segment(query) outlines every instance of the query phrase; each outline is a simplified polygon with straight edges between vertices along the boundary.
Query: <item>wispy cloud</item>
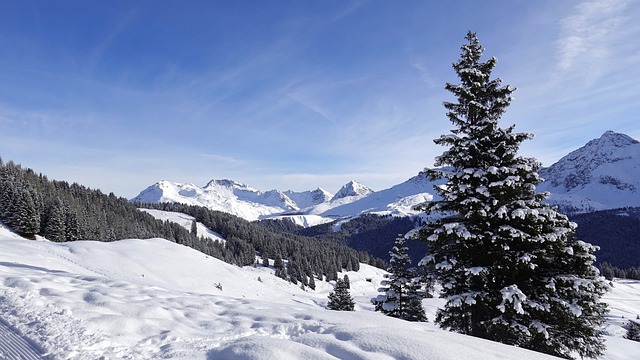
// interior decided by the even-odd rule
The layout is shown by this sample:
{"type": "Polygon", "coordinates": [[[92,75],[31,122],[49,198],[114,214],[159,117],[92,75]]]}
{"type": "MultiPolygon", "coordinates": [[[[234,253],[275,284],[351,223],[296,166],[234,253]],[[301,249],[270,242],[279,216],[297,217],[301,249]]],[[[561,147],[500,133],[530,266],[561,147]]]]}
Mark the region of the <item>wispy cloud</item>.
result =
{"type": "Polygon", "coordinates": [[[409,61],[411,67],[416,70],[419,74],[421,80],[425,83],[431,88],[437,88],[439,85],[434,79],[432,75],[428,70],[426,64],[425,66],[424,61],[418,58],[411,58],[409,61]]]}
{"type": "Polygon", "coordinates": [[[340,11],[332,18],[331,18],[330,22],[333,22],[338,21],[348,16],[356,11],[363,5],[369,1],[367,0],[354,0],[356,1],[351,1],[345,8],[340,11]]]}
{"type": "Polygon", "coordinates": [[[615,54],[615,47],[619,45],[620,40],[625,38],[624,34],[626,25],[633,20],[626,12],[629,2],[624,0],[590,0],[584,2],[575,8],[575,13],[561,20],[561,35],[557,43],[557,66],[559,70],[580,75],[588,82],[596,80],[606,73],[608,64],[615,54]]]}
{"type": "Polygon", "coordinates": [[[61,129],[71,127],[85,127],[90,125],[94,122],[93,115],[80,115],[76,114],[72,115],[66,115],[56,111],[50,110],[37,110],[33,109],[27,110],[19,110],[0,104],[0,125],[9,125],[12,127],[11,132],[15,131],[21,128],[31,130],[46,130],[61,129]]]}
{"type": "Polygon", "coordinates": [[[231,164],[243,164],[245,161],[233,157],[210,153],[202,153],[197,155],[201,156],[200,157],[217,162],[221,162],[231,164]]]}
{"type": "Polygon", "coordinates": [[[287,97],[299,104],[303,106],[312,112],[320,116],[330,122],[335,123],[335,117],[330,111],[319,104],[313,100],[309,96],[299,91],[294,92],[287,93],[287,97]]]}
{"type": "Polygon", "coordinates": [[[94,67],[98,64],[104,53],[112,44],[119,34],[129,26],[134,21],[136,17],[137,11],[129,11],[122,16],[118,21],[112,31],[109,32],[102,42],[99,43],[92,51],[88,58],[91,67],[94,67]]]}

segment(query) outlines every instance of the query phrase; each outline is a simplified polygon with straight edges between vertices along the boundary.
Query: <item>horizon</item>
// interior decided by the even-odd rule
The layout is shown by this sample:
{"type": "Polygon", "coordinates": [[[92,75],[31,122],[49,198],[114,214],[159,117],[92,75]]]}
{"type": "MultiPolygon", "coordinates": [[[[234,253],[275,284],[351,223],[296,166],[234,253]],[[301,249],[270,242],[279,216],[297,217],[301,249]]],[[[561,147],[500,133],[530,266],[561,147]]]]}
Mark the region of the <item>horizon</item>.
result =
{"type": "Polygon", "coordinates": [[[483,61],[494,56],[499,60],[491,76],[517,88],[514,99],[499,123],[503,128],[515,124],[515,131],[533,133],[535,138],[522,144],[519,154],[536,158],[546,167],[609,130],[640,139],[636,116],[640,111],[640,66],[639,24],[633,19],[640,14],[639,0],[559,2],[549,0],[535,3],[515,3],[459,1],[445,4],[410,1],[400,6],[377,1],[282,2],[261,4],[260,9],[250,2],[125,2],[60,4],[16,1],[5,2],[0,13],[0,41],[5,53],[0,59],[0,156],[55,179],[73,182],[130,199],[157,181],[203,184],[212,179],[232,179],[260,190],[303,191],[321,188],[334,193],[351,179],[379,192],[405,181],[433,163],[444,149],[431,141],[452,128],[441,102],[452,99],[443,84],[459,82],[450,64],[458,60],[466,31],[475,31],[485,49],[483,61]]]}

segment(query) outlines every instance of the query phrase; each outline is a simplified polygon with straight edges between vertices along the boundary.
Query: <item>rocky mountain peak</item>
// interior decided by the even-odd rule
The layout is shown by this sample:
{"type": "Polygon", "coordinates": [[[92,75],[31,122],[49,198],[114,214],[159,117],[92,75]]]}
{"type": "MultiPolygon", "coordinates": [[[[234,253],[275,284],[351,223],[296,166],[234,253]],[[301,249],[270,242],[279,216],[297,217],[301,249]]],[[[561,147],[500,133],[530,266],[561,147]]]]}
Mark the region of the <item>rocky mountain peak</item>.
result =
{"type": "Polygon", "coordinates": [[[223,187],[231,189],[244,189],[248,188],[248,186],[244,184],[237,182],[233,180],[225,179],[214,179],[210,181],[209,181],[205,187],[204,186],[205,189],[210,188],[216,186],[223,187]]]}
{"type": "Polygon", "coordinates": [[[346,184],[335,194],[331,200],[332,201],[342,198],[353,196],[365,196],[370,194],[374,192],[373,190],[363,185],[356,181],[352,180],[346,184]]]}

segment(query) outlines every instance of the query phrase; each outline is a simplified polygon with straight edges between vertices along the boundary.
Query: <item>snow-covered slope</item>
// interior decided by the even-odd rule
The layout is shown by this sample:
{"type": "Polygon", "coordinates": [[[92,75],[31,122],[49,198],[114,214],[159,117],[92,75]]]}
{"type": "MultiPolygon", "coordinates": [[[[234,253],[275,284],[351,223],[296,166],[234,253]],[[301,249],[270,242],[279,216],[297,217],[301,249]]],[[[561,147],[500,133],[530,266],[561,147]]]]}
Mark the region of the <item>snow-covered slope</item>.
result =
{"type": "Polygon", "coordinates": [[[357,200],[337,205],[335,201],[315,207],[312,212],[325,217],[344,217],[357,216],[366,213],[374,213],[387,215],[402,216],[414,215],[418,213],[413,207],[424,202],[432,200],[435,192],[433,188],[434,182],[428,179],[425,172],[420,172],[419,174],[402,183],[387,189],[371,193],[366,196],[361,196],[357,200]]]}
{"type": "MultiPolygon", "coordinates": [[[[191,229],[192,222],[196,219],[194,217],[183,213],[170,212],[152,209],[141,209],[139,210],[147,213],[151,215],[155,218],[164,221],[168,220],[176,223],[188,230],[192,230],[191,229]]],[[[207,238],[216,241],[225,241],[221,234],[211,230],[201,223],[197,221],[196,226],[197,236],[207,238]]]]}
{"type": "MultiPolygon", "coordinates": [[[[317,291],[305,291],[274,276],[272,268],[232,266],[186,247],[160,239],[126,240],[108,243],[85,241],[58,243],[23,240],[0,225],[0,333],[0,358],[103,359],[348,359],[551,359],[542,354],[441,330],[431,323],[410,323],[373,312],[369,299],[374,296],[384,272],[362,264],[360,272],[349,272],[351,291],[356,303],[356,312],[337,312],[324,309],[332,285],[317,280],[317,291]]],[[[616,284],[607,299],[612,309],[612,320],[606,328],[608,349],[603,359],[633,359],[640,351],[640,343],[621,339],[623,317],[629,319],[637,312],[637,300],[640,296],[640,283],[625,281],[616,284]]],[[[431,321],[442,299],[424,299],[424,306],[431,321]]]]}
{"type": "Polygon", "coordinates": [[[551,193],[549,201],[560,206],[564,211],[575,212],[586,212],[630,206],[640,206],[640,142],[624,134],[607,131],[600,138],[590,141],[584,146],[570,153],[551,166],[540,170],[540,175],[546,180],[538,186],[538,191],[547,191],[551,193]]]}

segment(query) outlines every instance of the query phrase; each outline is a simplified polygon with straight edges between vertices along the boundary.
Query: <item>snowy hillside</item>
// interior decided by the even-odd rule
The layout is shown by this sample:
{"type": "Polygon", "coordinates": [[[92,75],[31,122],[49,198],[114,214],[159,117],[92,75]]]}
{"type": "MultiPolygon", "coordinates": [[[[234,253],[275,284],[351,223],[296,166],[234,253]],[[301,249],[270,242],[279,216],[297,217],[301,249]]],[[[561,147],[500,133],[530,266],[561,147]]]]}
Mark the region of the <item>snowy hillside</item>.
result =
{"type": "Polygon", "coordinates": [[[577,212],[586,212],[630,206],[640,206],[640,142],[624,134],[607,131],[600,138],[590,141],[584,146],[570,153],[551,166],[540,170],[540,175],[546,180],[538,187],[538,191],[547,191],[551,193],[549,201],[558,205],[566,211],[577,212]]]}
{"type": "MultiPolygon", "coordinates": [[[[0,358],[29,359],[89,359],[106,358],[152,359],[475,359],[542,359],[551,358],[538,353],[440,330],[431,323],[410,323],[373,312],[369,299],[374,296],[383,272],[363,264],[359,272],[349,272],[356,312],[337,312],[324,309],[331,284],[317,281],[317,291],[305,291],[274,276],[272,268],[256,267],[237,268],[183,246],[160,239],[126,240],[109,243],[86,241],[56,243],[24,240],[0,226],[0,300],[0,358]]],[[[620,324],[638,312],[637,302],[640,297],[640,283],[628,281],[617,283],[608,297],[612,310],[612,322],[607,326],[609,348],[604,359],[631,359],[640,352],[640,343],[622,339],[620,324]]],[[[424,305],[431,320],[436,309],[442,303],[440,299],[426,299],[424,305]]]]}
{"type": "Polygon", "coordinates": [[[404,216],[415,215],[419,213],[412,208],[419,204],[433,199],[434,190],[433,187],[435,183],[428,179],[425,172],[420,172],[419,174],[402,183],[387,189],[371,193],[356,200],[348,203],[340,204],[333,202],[315,207],[311,212],[327,217],[342,217],[357,216],[364,213],[374,213],[384,215],[404,216]]]}

